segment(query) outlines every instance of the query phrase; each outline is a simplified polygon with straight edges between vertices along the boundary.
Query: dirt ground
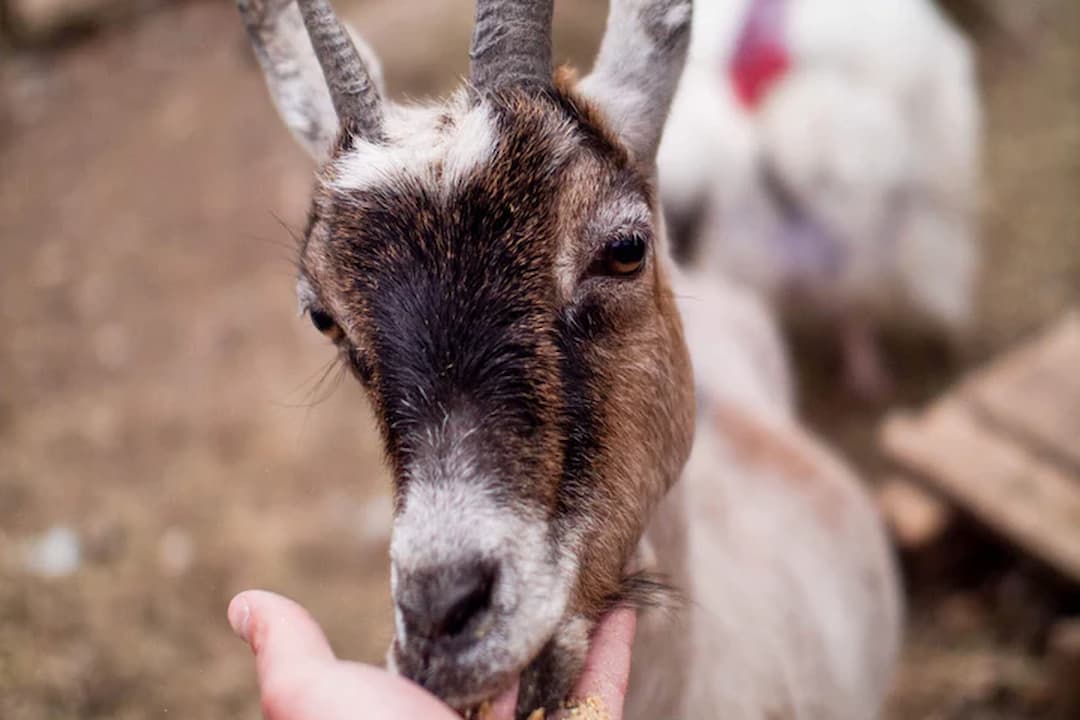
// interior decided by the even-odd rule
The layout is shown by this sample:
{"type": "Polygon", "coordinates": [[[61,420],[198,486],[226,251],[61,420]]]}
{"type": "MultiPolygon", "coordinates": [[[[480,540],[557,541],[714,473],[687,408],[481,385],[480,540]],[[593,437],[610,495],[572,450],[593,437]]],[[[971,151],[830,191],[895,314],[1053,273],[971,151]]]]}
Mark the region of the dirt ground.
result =
{"type": "MultiPolygon", "coordinates": [[[[391,635],[388,582],[389,486],[371,421],[357,388],[328,371],[332,349],[294,313],[291,233],[302,223],[312,169],[274,115],[230,2],[178,4],[63,50],[0,57],[0,718],[258,718],[250,658],[225,625],[224,610],[232,593],[255,585],[287,593],[310,607],[342,655],[378,663],[391,635]],[[71,548],[71,537],[79,544],[72,572],[42,562],[43,549],[71,548]]],[[[987,255],[979,330],[965,348],[965,362],[975,362],[1028,332],[1080,296],[1080,4],[1048,0],[1049,20],[1019,46],[992,37],[985,72],[988,108],[987,255]]],[[[1039,629],[1073,600],[1055,581],[969,529],[960,529],[936,562],[911,561],[911,634],[890,718],[1037,718],[1048,706],[1039,629]]],[[[382,53],[392,92],[422,95],[444,91],[465,68],[471,13],[465,0],[358,2],[349,14],[382,53]]],[[[868,431],[881,410],[856,406],[839,397],[811,347],[804,404],[810,417],[873,475],[881,468],[868,431]]],[[[560,3],[556,54],[586,67],[603,20],[604,2],[560,3]]],[[[900,401],[917,402],[953,378],[931,354],[899,347],[900,401]]]]}

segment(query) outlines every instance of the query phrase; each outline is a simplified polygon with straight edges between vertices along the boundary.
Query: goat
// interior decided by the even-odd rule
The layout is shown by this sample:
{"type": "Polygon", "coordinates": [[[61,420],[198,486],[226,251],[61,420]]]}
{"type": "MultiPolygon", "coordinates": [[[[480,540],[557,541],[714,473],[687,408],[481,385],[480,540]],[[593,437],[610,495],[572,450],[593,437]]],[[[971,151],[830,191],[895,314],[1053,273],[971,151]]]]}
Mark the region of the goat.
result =
{"type": "Polygon", "coordinates": [[[981,114],[971,46],[931,0],[700,0],[687,64],[658,157],[661,192],[676,255],[706,271],[734,278],[769,296],[774,305],[831,321],[842,344],[845,375],[851,389],[866,399],[881,400],[892,384],[875,338],[880,327],[921,327],[957,345],[971,331],[980,251],[977,228],[981,114]]]}
{"type": "Polygon", "coordinates": [[[298,301],[317,329],[328,336],[365,389],[378,420],[394,482],[391,579],[396,629],[387,664],[457,708],[470,708],[520,680],[517,716],[559,708],[579,675],[595,621],[612,606],[655,599],[649,573],[663,572],[686,593],[686,601],[644,620],[637,635],[629,718],[869,718],[876,714],[895,649],[898,618],[895,578],[880,523],[852,476],[799,429],[789,405],[783,357],[769,320],[750,298],[708,282],[697,286],[670,267],[655,186],[656,148],[686,54],[692,7],[690,0],[614,0],[595,68],[581,81],[551,68],[551,0],[478,0],[469,83],[443,103],[409,108],[385,99],[373,53],[338,21],[326,0],[237,0],[278,110],[295,135],[320,164],[299,259],[298,301]],[[717,372],[695,385],[672,282],[678,282],[702,367],[717,372]]]}

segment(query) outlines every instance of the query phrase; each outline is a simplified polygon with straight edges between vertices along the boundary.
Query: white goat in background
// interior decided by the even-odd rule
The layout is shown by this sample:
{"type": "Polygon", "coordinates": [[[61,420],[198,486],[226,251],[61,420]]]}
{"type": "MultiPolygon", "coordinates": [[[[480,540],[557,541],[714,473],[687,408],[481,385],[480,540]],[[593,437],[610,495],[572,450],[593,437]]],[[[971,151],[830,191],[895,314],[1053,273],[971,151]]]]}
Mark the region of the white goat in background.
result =
{"type": "Polygon", "coordinates": [[[840,322],[851,383],[872,396],[888,383],[873,344],[873,325],[897,319],[925,324],[948,333],[962,333],[971,321],[974,277],[977,269],[976,217],[980,114],[970,46],[929,0],[699,0],[688,62],[658,158],[663,199],[679,255],[698,268],[741,280],[776,300],[792,300],[800,310],[810,307],[840,322]]]}

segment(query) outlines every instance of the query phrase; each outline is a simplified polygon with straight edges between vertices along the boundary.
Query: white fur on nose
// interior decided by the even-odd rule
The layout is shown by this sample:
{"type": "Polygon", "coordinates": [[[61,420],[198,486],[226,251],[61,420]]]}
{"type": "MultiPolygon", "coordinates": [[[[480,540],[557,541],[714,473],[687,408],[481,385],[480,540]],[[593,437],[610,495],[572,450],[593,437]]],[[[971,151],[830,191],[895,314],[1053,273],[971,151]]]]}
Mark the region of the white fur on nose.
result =
{"type": "Polygon", "coordinates": [[[329,171],[331,188],[340,191],[370,190],[393,182],[398,179],[417,178],[437,184],[442,191],[452,188],[491,160],[497,144],[497,138],[491,114],[484,104],[463,108],[460,102],[447,107],[423,108],[398,108],[388,118],[387,143],[377,143],[357,140],[353,147],[334,161],[329,171]]]}
{"type": "Polygon", "coordinates": [[[448,566],[467,562],[474,558],[496,558],[502,554],[509,538],[523,532],[532,535],[537,523],[527,518],[515,517],[511,509],[498,507],[489,491],[473,478],[462,477],[451,479],[410,481],[403,510],[394,523],[392,555],[400,572],[448,566]]]}
{"type": "MultiPolygon", "coordinates": [[[[539,511],[522,498],[515,499],[510,482],[480,471],[473,452],[481,452],[482,443],[455,442],[452,436],[476,438],[476,432],[457,433],[451,420],[438,432],[428,448],[416,454],[408,470],[409,480],[402,508],[395,519],[391,543],[392,585],[395,594],[413,573],[453,569],[480,559],[494,563],[498,569],[491,605],[490,632],[458,659],[464,663],[510,663],[513,667],[495,668],[501,671],[521,668],[548,640],[563,616],[577,569],[577,544],[569,537],[553,545],[549,538],[549,524],[539,511]]],[[[398,643],[410,642],[398,611],[397,624],[398,643]]]]}

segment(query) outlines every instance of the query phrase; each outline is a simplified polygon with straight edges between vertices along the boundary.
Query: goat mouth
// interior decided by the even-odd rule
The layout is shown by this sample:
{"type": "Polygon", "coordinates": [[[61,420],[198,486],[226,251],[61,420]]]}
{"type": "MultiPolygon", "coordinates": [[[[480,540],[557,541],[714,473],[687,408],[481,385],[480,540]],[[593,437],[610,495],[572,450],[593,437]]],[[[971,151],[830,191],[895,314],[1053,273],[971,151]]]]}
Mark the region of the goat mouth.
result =
{"type": "Polygon", "coordinates": [[[516,708],[519,695],[520,679],[520,674],[516,674],[505,688],[493,694],[488,695],[484,700],[472,702],[463,706],[452,706],[455,711],[467,720],[482,720],[490,716],[493,708],[516,708]]]}
{"type": "Polygon", "coordinates": [[[462,713],[488,702],[495,702],[511,690],[515,692],[523,674],[539,655],[546,643],[522,661],[512,663],[505,653],[492,645],[465,653],[421,651],[402,651],[395,640],[391,653],[391,667],[397,672],[416,683],[462,713]]]}
{"type": "Polygon", "coordinates": [[[524,670],[533,661],[531,656],[523,663],[512,663],[495,648],[476,649],[469,652],[439,652],[432,649],[402,650],[396,640],[390,654],[391,668],[429,692],[443,699],[446,704],[458,710],[465,710],[489,701],[515,687],[524,670]]]}
{"type": "Polygon", "coordinates": [[[491,688],[486,691],[474,693],[467,699],[447,703],[465,717],[484,717],[477,711],[488,704],[493,706],[510,702],[515,704],[521,677],[521,672],[515,672],[504,677],[497,683],[492,683],[491,688]]]}
{"type": "Polygon", "coordinates": [[[497,703],[509,693],[516,694],[522,671],[517,671],[498,673],[467,687],[450,688],[439,683],[428,683],[421,681],[429,678],[413,679],[423,687],[439,697],[458,712],[464,714],[487,703],[497,703]]]}

